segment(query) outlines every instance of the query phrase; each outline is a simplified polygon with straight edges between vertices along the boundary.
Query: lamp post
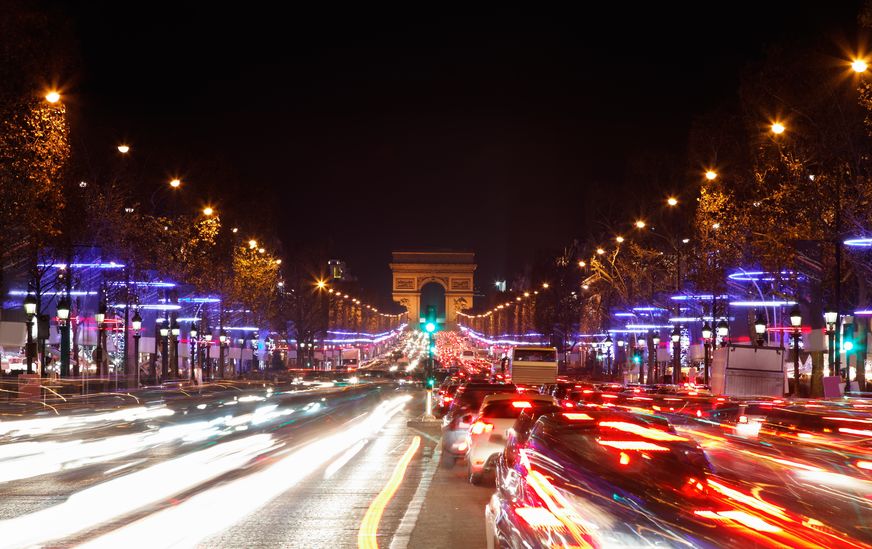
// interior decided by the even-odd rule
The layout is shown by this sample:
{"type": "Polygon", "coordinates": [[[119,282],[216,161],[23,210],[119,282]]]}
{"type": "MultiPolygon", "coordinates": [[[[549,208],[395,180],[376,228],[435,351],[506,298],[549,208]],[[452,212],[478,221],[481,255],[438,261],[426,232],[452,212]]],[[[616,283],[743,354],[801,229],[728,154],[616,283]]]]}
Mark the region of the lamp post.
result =
{"type": "Polygon", "coordinates": [[[179,370],[179,341],[180,329],[178,324],[174,317],[170,331],[172,344],[173,344],[173,363],[172,368],[174,377],[178,379],[180,375],[179,370]]]}
{"type": "Polygon", "coordinates": [[[702,329],[702,333],[704,348],[704,383],[707,387],[709,385],[710,367],[710,348],[713,335],[713,331],[707,320],[705,322],[702,329]]]}
{"type": "Polygon", "coordinates": [[[132,325],[134,342],[134,351],[133,360],[136,373],[136,383],[137,389],[140,385],[140,371],[139,356],[140,342],[142,323],[142,317],[137,309],[131,321],[132,325]]]}
{"type": "Polygon", "coordinates": [[[720,339],[720,343],[722,347],[727,345],[727,338],[729,334],[729,327],[728,323],[725,319],[721,319],[717,325],[717,334],[720,339]]]}
{"type": "Polygon", "coordinates": [[[70,300],[68,295],[64,295],[58,302],[57,307],[57,315],[59,324],[60,338],[60,377],[68,377],[70,373],[70,327],[69,323],[71,306],[70,300]]]}
{"type": "Polygon", "coordinates": [[[680,366],[680,347],[681,333],[679,325],[675,325],[670,337],[673,345],[673,363],[672,382],[676,383],[679,378],[680,366]]]}
{"type": "Polygon", "coordinates": [[[108,366],[104,372],[105,356],[104,357],[105,351],[103,344],[104,340],[104,323],[106,314],[107,306],[104,298],[102,296],[98,306],[98,310],[95,314],[95,319],[98,329],[98,333],[97,346],[96,346],[93,354],[94,360],[97,366],[97,376],[108,375],[108,366]]]}
{"type": "Polygon", "coordinates": [[[801,327],[802,319],[800,310],[798,305],[794,305],[790,311],[789,316],[794,343],[794,396],[799,398],[799,388],[800,376],[799,361],[800,357],[799,342],[801,335],[801,327]]]}
{"type": "Polygon", "coordinates": [[[198,356],[196,345],[198,332],[194,323],[192,322],[190,326],[190,347],[189,360],[190,378],[192,382],[196,379],[195,374],[196,357],[198,356]]]}
{"type": "Polygon", "coordinates": [[[838,363],[837,354],[835,351],[835,340],[834,336],[836,332],[836,328],[839,318],[838,312],[834,308],[829,308],[824,314],[826,325],[826,332],[828,336],[828,358],[830,366],[830,376],[836,376],[839,374],[838,369],[838,363]]]}
{"type": "Polygon", "coordinates": [[[33,326],[37,308],[37,301],[35,297],[32,293],[28,293],[24,300],[23,305],[27,319],[26,350],[27,374],[33,374],[34,343],[33,338],[33,326]]]}
{"type": "Polygon", "coordinates": [[[225,345],[227,341],[227,336],[224,330],[222,329],[219,334],[219,362],[217,370],[217,377],[222,378],[224,377],[225,361],[225,345]]]}
{"type": "MultiPolygon", "coordinates": [[[[636,347],[639,351],[639,383],[646,383],[651,380],[646,381],[645,376],[645,360],[644,349],[647,349],[648,341],[644,337],[636,338],[636,347]]],[[[650,377],[650,372],[648,373],[649,377],[650,377]]]]}
{"type": "Polygon", "coordinates": [[[766,320],[762,314],[763,313],[758,313],[754,324],[754,328],[756,336],[756,340],[757,346],[763,346],[765,342],[765,338],[767,327],[766,320]]]}
{"type": "Polygon", "coordinates": [[[213,335],[210,329],[207,328],[203,338],[206,347],[205,352],[205,365],[203,368],[203,380],[211,379],[211,359],[210,355],[211,351],[211,343],[213,339],[213,335]]]}
{"type": "Polygon", "coordinates": [[[606,356],[606,366],[610,376],[614,378],[614,373],[612,370],[612,347],[613,341],[608,334],[603,343],[604,349],[606,356]]]}
{"type": "Polygon", "coordinates": [[[162,381],[168,378],[168,371],[169,367],[168,358],[168,340],[170,329],[166,322],[164,322],[160,329],[161,343],[161,347],[162,351],[161,356],[161,379],[162,381]]]}
{"type": "Polygon", "coordinates": [[[654,332],[650,339],[652,347],[649,351],[649,359],[650,363],[649,378],[655,382],[659,368],[657,355],[661,339],[658,332],[654,332]]]}

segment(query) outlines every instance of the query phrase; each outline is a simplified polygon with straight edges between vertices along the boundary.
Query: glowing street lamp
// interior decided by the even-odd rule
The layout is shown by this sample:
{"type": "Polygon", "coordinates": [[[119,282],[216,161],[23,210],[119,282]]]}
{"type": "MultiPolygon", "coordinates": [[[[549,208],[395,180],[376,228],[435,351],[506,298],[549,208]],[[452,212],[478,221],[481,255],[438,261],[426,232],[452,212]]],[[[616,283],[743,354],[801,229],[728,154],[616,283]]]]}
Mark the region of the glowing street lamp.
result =
{"type": "Polygon", "coordinates": [[[774,134],[778,135],[783,134],[786,128],[781,122],[776,122],[771,125],[771,130],[774,134]]]}
{"type": "Polygon", "coordinates": [[[639,229],[643,229],[647,226],[646,225],[645,221],[641,220],[637,220],[635,223],[635,227],[639,229]]]}
{"type": "Polygon", "coordinates": [[[856,59],[851,63],[851,67],[854,72],[859,73],[864,73],[868,69],[868,65],[866,61],[862,59],[856,59]]]}
{"type": "Polygon", "coordinates": [[[252,239],[251,238],[248,242],[248,245],[250,249],[254,249],[257,248],[258,244],[256,240],[252,239]]]}
{"type": "Polygon", "coordinates": [[[705,178],[710,181],[711,181],[715,180],[718,176],[717,172],[716,172],[712,170],[707,170],[705,173],[705,178]]]}
{"type": "Polygon", "coordinates": [[[617,236],[615,240],[616,240],[617,243],[623,243],[625,239],[621,236],[617,236]]]}
{"type": "Polygon", "coordinates": [[[673,197],[669,197],[667,200],[667,204],[670,206],[675,206],[679,203],[678,202],[677,198],[673,197]]]}
{"type": "Polygon", "coordinates": [[[125,144],[121,144],[117,146],[117,150],[122,154],[127,154],[130,150],[130,146],[125,144]]]}
{"type": "Polygon", "coordinates": [[[202,211],[203,214],[208,217],[208,216],[212,216],[214,212],[213,208],[206,206],[202,211]]]}
{"type": "Polygon", "coordinates": [[[756,336],[756,339],[758,346],[763,346],[767,327],[766,319],[764,317],[762,313],[758,313],[754,324],[754,328],[756,336]]]}
{"type": "Polygon", "coordinates": [[[50,90],[45,96],[46,101],[53,104],[59,102],[61,98],[60,93],[55,90],[50,90]]]}
{"type": "Polygon", "coordinates": [[[702,333],[704,349],[704,384],[709,385],[710,357],[710,351],[713,334],[713,330],[707,320],[705,322],[702,329],[702,333]]]}
{"type": "Polygon", "coordinates": [[[798,304],[794,304],[789,313],[790,324],[793,329],[794,349],[794,396],[799,397],[799,382],[800,378],[799,365],[800,354],[799,347],[799,343],[801,336],[801,332],[802,316],[798,304]]]}
{"type": "MultiPolygon", "coordinates": [[[[172,179],[169,183],[170,186],[175,189],[180,187],[181,183],[180,179],[175,178],[177,179],[172,179]]],[[[209,215],[211,214],[206,214],[209,215]]]]}

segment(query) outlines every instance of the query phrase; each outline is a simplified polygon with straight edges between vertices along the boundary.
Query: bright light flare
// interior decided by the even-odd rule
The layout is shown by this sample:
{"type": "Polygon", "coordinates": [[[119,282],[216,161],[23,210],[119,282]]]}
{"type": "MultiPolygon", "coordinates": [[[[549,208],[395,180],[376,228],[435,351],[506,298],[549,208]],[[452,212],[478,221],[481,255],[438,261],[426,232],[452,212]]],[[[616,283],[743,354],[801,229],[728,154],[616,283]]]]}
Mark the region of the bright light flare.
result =
{"type": "Polygon", "coordinates": [[[642,220],[637,220],[635,223],[635,227],[639,229],[644,229],[646,226],[646,222],[642,220]]]}
{"type": "Polygon", "coordinates": [[[672,197],[668,197],[670,198],[667,198],[667,204],[670,206],[675,206],[679,203],[678,202],[677,198],[672,197]]]}
{"type": "Polygon", "coordinates": [[[784,133],[786,129],[786,128],[783,124],[779,122],[776,122],[771,125],[771,130],[774,134],[779,135],[784,133]]]}
{"type": "MultiPolygon", "coordinates": [[[[179,188],[181,184],[181,183],[180,179],[175,178],[177,179],[172,179],[169,183],[169,185],[173,188],[179,188]]],[[[211,214],[206,214],[209,215],[211,214]]]]}
{"type": "Polygon", "coordinates": [[[50,103],[54,104],[60,101],[61,97],[60,93],[54,90],[50,90],[45,96],[45,100],[50,103]]]}
{"type": "Polygon", "coordinates": [[[122,154],[126,154],[130,151],[130,147],[126,144],[122,144],[117,146],[117,150],[122,154]]]}
{"type": "Polygon", "coordinates": [[[208,206],[204,208],[203,207],[202,213],[206,216],[212,216],[214,212],[213,208],[208,206]]]}
{"type": "Polygon", "coordinates": [[[852,70],[856,73],[863,73],[867,71],[868,65],[866,61],[862,59],[855,59],[851,64],[852,70]]]}

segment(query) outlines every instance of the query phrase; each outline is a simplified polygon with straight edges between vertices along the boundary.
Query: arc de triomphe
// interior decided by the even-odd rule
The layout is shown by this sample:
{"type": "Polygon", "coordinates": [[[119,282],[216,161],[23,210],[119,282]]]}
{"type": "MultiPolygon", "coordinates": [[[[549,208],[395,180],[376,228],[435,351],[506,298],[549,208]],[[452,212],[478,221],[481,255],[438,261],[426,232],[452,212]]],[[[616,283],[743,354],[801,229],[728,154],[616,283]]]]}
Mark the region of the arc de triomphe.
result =
{"type": "Polygon", "coordinates": [[[434,281],[445,289],[445,321],[447,329],[454,329],[457,312],[473,307],[474,272],[476,268],[473,252],[441,251],[394,251],[391,266],[393,280],[392,287],[393,300],[407,308],[410,325],[416,326],[421,315],[421,288],[434,281]]]}

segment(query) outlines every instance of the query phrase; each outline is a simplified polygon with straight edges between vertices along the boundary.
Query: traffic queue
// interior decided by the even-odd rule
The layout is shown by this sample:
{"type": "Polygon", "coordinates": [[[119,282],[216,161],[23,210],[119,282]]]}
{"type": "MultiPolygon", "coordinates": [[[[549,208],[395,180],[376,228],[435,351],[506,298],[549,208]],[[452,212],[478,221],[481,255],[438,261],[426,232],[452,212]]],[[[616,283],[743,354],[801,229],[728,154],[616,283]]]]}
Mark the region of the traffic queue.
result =
{"type": "Polygon", "coordinates": [[[442,417],[441,464],[446,467],[464,464],[469,482],[495,490],[485,510],[488,547],[860,547],[872,542],[863,513],[872,494],[872,401],[851,398],[838,401],[788,401],[776,398],[735,398],[713,395],[704,387],[600,383],[556,377],[539,383],[517,383],[510,371],[499,380],[492,371],[448,376],[437,391],[437,411],[442,417]]]}

